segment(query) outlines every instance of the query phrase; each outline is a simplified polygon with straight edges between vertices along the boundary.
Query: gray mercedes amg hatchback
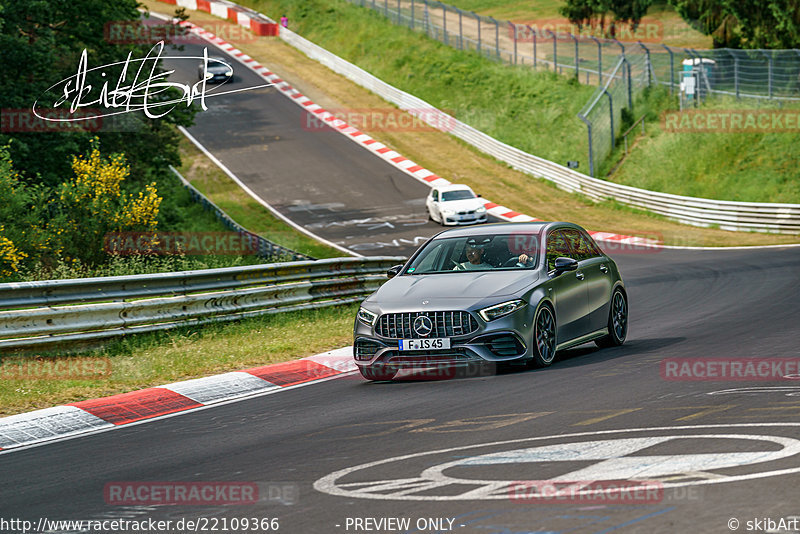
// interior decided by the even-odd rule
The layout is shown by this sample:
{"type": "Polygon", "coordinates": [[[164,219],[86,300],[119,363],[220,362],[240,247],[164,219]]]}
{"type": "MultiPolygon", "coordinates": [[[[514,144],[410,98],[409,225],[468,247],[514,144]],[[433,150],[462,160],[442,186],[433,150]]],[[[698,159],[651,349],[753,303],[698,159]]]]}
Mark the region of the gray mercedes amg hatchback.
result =
{"type": "Polygon", "coordinates": [[[356,364],[364,377],[371,380],[392,380],[401,368],[455,367],[484,362],[499,364],[526,363],[535,366],[550,366],[557,351],[591,341],[602,347],[621,345],[627,336],[628,302],[625,287],[615,262],[604,254],[587,232],[578,225],[561,222],[497,224],[443,231],[426,242],[405,264],[394,267],[387,273],[390,280],[363,302],[357,314],[354,329],[354,355],[356,364]]]}

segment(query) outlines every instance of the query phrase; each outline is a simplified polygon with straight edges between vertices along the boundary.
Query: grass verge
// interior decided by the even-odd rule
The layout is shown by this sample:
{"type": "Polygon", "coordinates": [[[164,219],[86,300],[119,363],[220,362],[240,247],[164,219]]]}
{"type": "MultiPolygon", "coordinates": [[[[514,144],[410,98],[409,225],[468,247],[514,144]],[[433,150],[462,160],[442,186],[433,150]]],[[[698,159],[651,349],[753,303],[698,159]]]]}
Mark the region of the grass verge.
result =
{"type": "Polygon", "coordinates": [[[68,356],[57,352],[43,352],[35,355],[2,357],[0,368],[0,417],[37,409],[125,392],[183,380],[300,358],[351,344],[353,319],[357,309],[357,304],[326,308],[270,315],[229,323],[210,324],[199,328],[182,328],[164,332],[135,335],[113,341],[100,348],[76,351],[68,356]],[[109,376],[85,380],[69,380],[52,377],[36,380],[36,371],[24,371],[24,364],[64,358],[85,358],[97,360],[99,369],[104,369],[107,361],[111,371],[109,376]]]}

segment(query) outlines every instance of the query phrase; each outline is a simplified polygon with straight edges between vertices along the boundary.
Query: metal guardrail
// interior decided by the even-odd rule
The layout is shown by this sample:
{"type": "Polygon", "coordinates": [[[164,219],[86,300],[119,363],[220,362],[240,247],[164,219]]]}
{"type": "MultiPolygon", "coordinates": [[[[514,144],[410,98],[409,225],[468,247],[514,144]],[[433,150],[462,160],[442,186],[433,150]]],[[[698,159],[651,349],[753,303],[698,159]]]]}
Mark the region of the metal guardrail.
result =
{"type": "Polygon", "coordinates": [[[425,101],[392,86],[354,65],[287,29],[280,27],[280,36],[287,43],[336,72],[435,127],[448,124],[448,132],[476,148],[524,173],[552,181],[560,188],[570,192],[577,192],[597,201],[613,199],[623,204],[653,212],[686,224],[698,226],[717,226],[723,230],[789,233],[800,233],[800,204],[786,204],[725,201],[682,196],[646,190],[599,180],[538,157],[506,144],[438,110],[432,113],[433,107],[425,101]]]}
{"type": "Polygon", "coordinates": [[[360,258],[341,258],[193,271],[140,275],[0,284],[0,349],[15,349],[75,341],[84,341],[214,322],[234,320],[252,316],[296,310],[317,308],[359,301],[377,289],[386,279],[385,271],[390,267],[406,260],[401,257],[364,257],[360,258]]]}

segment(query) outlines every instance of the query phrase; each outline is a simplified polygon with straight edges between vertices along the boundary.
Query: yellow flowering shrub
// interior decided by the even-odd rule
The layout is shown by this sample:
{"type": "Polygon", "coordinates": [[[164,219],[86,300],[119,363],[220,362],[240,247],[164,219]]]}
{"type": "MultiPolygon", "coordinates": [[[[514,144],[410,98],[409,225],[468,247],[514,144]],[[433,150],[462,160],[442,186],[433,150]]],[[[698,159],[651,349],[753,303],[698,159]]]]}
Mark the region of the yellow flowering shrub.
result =
{"type": "Polygon", "coordinates": [[[18,272],[20,267],[21,263],[28,255],[17,248],[12,241],[3,235],[4,227],[0,225],[0,275],[5,276],[10,276],[18,272]]]}

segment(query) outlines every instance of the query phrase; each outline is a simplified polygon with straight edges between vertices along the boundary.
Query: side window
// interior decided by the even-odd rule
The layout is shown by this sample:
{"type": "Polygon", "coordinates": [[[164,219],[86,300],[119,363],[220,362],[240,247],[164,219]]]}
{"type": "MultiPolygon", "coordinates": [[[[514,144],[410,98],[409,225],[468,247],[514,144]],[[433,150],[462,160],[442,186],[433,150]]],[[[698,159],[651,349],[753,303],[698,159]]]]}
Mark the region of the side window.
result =
{"type": "Polygon", "coordinates": [[[591,251],[592,255],[591,257],[599,257],[604,255],[596,243],[587,233],[581,232],[581,236],[586,245],[586,248],[591,251]]]}
{"type": "Polygon", "coordinates": [[[594,249],[579,231],[572,229],[565,229],[563,232],[570,247],[574,254],[572,257],[578,261],[582,261],[596,256],[594,249]]]}
{"type": "Polygon", "coordinates": [[[438,202],[439,198],[439,194],[438,190],[434,190],[432,194],[433,200],[433,201],[438,202]]]}
{"type": "Polygon", "coordinates": [[[548,270],[553,270],[555,267],[555,259],[558,257],[574,257],[570,250],[562,231],[554,231],[547,237],[547,247],[546,258],[548,270]]]}

